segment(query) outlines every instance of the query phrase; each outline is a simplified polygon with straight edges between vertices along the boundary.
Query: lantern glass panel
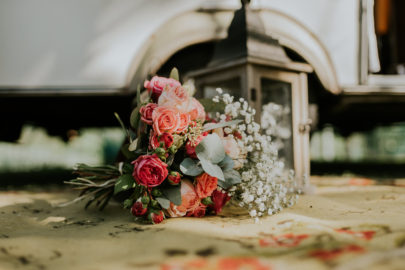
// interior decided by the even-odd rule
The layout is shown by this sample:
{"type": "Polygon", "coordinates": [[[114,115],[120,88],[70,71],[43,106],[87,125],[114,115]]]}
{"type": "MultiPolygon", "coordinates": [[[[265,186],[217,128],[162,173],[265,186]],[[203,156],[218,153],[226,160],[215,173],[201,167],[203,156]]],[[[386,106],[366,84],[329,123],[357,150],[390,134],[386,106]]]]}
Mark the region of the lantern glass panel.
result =
{"type": "Polygon", "coordinates": [[[279,150],[279,155],[283,160],[287,169],[294,169],[294,162],[292,126],[292,87],[291,83],[267,78],[261,78],[262,111],[261,120],[263,126],[264,132],[272,136],[273,140],[277,145],[279,150]],[[277,127],[273,126],[276,122],[277,127]]]}
{"type": "Polygon", "coordinates": [[[203,86],[204,99],[205,98],[212,98],[217,95],[216,88],[221,88],[223,91],[223,93],[227,93],[236,98],[240,98],[242,93],[241,86],[241,82],[240,77],[236,77],[228,80],[212,83],[208,83],[203,86]]]}

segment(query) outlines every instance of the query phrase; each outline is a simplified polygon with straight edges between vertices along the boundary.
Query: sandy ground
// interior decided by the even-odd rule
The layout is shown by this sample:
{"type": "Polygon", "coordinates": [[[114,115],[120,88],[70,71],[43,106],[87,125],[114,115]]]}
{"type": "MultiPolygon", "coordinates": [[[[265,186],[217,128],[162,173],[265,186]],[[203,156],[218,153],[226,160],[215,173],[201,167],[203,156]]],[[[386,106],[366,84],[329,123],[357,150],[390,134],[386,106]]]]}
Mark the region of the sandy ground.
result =
{"type": "MultiPolygon", "coordinates": [[[[272,269],[365,269],[404,269],[405,257],[405,188],[389,186],[326,186],[317,188],[316,194],[301,196],[297,204],[293,207],[270,217],[264,218],[257,224],[244,214],[239,214],[229,209],[223,216],[199,218],[185,218],[169,219],[158,225],[146,225],[135,223],[131,215],[117,204],[110,204],[103,212],[93,209],[83,210],[84,202],[61,208],[56,205],[74,198],[76,194],[70,190],[38,191],[0,191],[0,269],[191,269],[185,262],[201,259],[209,261],[230,257],[248,257],[260,258],[272,265],[272,269]],[[304,254],[308,248],[318,247],[319,235],[335,233],[333,228],[358,228],[371,225],[377,233],[374,239],[365,241],[355,239],[353,243],[363,245],[367,251],[359,257],[337,261],[313,259],[304,254]],[[313,243],[309,241],[305,249],[267,248],[261,241],[266,237],[290,232],[299,233],[304,231],[308,234],[317,236],[313,243]],[[385,262],[387,258],[391,259],[389,268],[385,262]],[[376,260],[379,255],[382,259],[376,260]]],[[[353,241],[340,235],[333,238],[343,241],[353,241]]],[[[207,265],[205,269],[215,269],[207,265]]]]}

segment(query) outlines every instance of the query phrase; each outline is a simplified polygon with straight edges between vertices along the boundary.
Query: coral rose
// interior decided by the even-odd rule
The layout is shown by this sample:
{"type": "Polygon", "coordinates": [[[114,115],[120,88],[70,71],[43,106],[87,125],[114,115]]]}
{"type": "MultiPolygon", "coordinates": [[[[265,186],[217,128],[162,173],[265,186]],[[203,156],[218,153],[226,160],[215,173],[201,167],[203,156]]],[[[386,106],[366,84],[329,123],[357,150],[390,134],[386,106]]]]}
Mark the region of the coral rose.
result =
{"type": "Polygon", "coordinates": [[[154,187],[160,185],[166,178],[168,174],[167,164],[162,161],[158,158],[156,154],[152,155],[144,155],[139,157],[134,161],[132,163],[134,166],[133,176],[136,182],[140,185],[147,187],[154,187]]]}
{"type": "Polygon", "coordinates": [[[196,178],[196,189],[197,195],[201,198],[205,198],[211,195],[216,188],[217,188],[218,180],[216,177],[213,177],[206,173],[204,173],[197,177],[196,178]]]}
{"type": "Polygon", "coordinates": [[[187,114],[180,114],[179,120],[180,118],[179,125],[179,126],[177,130],[177,133],[181,133],[187,131],[187,129],[190,123],[190,116],[187,114]]]}
{"type": "Polygon", "coordinates": [[[173,108],[162,106],[163,107],[158,106],[160,107],[155,108],[152,115],[153,127],[154,131],[160,136],[163,132],[167,132],[172,133],[176,132],[179,126],[180,122],[180,116],[177,110],[173,108]]]}
{"type": "Polygon", "coordinates": [[[178,206],[170,202],[170,206],[167,210],[168,215],[171,217],[178,217],[185,216],[188,211],[193,211],[199,206],[200,202],[200,200],[195,190],[194,186],[189,180],[183,179],[181,182],[181,189],[180,187],[182,203],[178,206]]]}
{"type": "Polygon", "coordinates": [[[159,98],[163,91],[163,89],[167,86],[173,87],[177,86],[181,86],[180,82],[174,79],[171,78],[167,78],[155,76],[149,81],[145,81],[144,83],[144,87],[151,93],[152,100],[156,102],[159,98]]]}
{"type": "Polygon", "coordinates": [[[205,121],[206,119],[206,115],[204,107],[202,105],[197,99],[193,98],[191,100],[191,104],[189,108],[189,113],[191,121],[192,120],[198,120],[205,121]]]}
{"type": "Polygon", "coordinates": [[[157,106],[158,105],[154,103],[150,103],[146,105],[141,107],[139,113],[140,111],[141,119],[141,120],[147,124],[151,125],[152,123],[152,114],[154,110],[157,106]]]}
{"type": "Polygon", "coordinates": [[[201,203],[192,211],[188,212],[186,216],[191,217],[201,217],[205,216],[207,206],[201,203]]]}
{"type": "Polygon", "coordinates": [[[216,214],[220,213],[222,211],[222,207],[232,198],[225,192],[223,192],[218,190],[214,190],[211,196],[211,198],[213,202],[213,204],[209,206],[214,212],[216,214]]]}

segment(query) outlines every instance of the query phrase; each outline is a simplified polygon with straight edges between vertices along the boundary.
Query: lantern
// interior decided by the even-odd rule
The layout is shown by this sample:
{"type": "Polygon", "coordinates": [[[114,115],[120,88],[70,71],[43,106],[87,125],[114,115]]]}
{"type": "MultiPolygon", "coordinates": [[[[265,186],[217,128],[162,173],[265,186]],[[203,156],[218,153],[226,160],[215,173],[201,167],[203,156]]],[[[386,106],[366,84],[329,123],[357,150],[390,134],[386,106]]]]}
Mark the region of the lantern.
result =
{"type": "MultiPolygon", "coordinates": [[[[264,126],[277,120],[277,128],[272,130],[271,127],[263,131],[272,135],[276,143],[280,146],[279,155],[284,161],[286,169],[294,169],[298,179],[305,182],[309,174],[309,132],[310,122],[308,118],[308,95],[307,74],[313,71],[309,65],[291,60],[280,45],[277,40],[265,33],[265,29],[257,11],[251,9],[247,3],[242,3],[242,8],[236,11],[229,28],[227,37],[217,43],[212,58],[207,67],[189,73],[185,77],[194,79],[199,98],[212,98],[216,93],[216,88],[222,88],[224,92],[229,93],[237,98],[244,97],[256,110],[256,122],[267,121],[264,126]]],[[[304,187],[307,183],[301,182],[299,186],[304,187]]]]}

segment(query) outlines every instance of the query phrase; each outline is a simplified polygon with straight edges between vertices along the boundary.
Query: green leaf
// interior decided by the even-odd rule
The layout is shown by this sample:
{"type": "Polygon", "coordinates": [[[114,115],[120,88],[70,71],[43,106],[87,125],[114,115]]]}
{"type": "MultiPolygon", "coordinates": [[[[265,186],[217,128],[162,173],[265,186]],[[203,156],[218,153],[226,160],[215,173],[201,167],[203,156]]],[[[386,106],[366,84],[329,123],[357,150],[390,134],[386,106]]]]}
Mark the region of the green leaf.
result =
{"type": "Polygon", "coordinates": [[[140,102],[135,109],[134,108],[130,115],[130,124],[132,128],[136,129],[138,126],[140,118],[139,112],[141,107],[141,106],[140,102]]]}
{"type": "Polygon", "coordinates": [[[118,113],[114,112],[114,114],[116,118],[120,124],[124,132],[128,138],[129,139],[130,139],[130,135],[128,131],[123,122],[119,116],[118,113]]]}
{"type": "Polygon", "coordinates": [[[229,171],[225,171],[224,174],[225,180],[218,180],[218,185],[223,188],[226,189],[227,189],[233,186],[234,185],[239,184],[241,181],[241,177],[239,173],[235,170],[227,170],[229,171]]]}
{"type": "Polygon", "coordinates": [[[129,144],[125,144],[121,147],[121,151],[124,156],[128,159],[135,159],[136,157],[136,156],[133,152],[129,151],[129,144]]]}
{"type": "Polygon", "coordinates": [[[223,101],[217,102],[213,102],[212,99],[205,98],[207,99],[199,99],[199,101],[203,106],[206,112],[221,112],[225,110],[226,105],[223,101]]]}
{"type": "Polygon", "coordinates": [[[232,158],[231,158],[227,155],[225,155],[225,158],[219,163],[218,164],[222,169],[224,171],[232,170],[234,167],[234,162],[232,158]]]}
{"type": "Polygon", "coordinates": [[[224,174],[219,166],[210,162],[210,161],[204,159],[200,159],[201,164],[204,171],[211,176],[214,177],[218,178],[220,180],[224,180],[224,174]]]}
{"type": "Polygon", "coordinates": [[[199,160],[194,160],[190,158],[186,158],[181,162],[180,167],[181,172],[185,174],[185,175],[194,176],[201,175],[199,174],[203,173],[203,170],[200,165],[198,161],[199,160]]]}
{"type": "Polygon", "coordinates": [[[161,206],[162,208],[167,209],[170,207],[170,202],[167,198],[160,197],[156,198],[156,199],[161,206]]]}
{"type": "Polygon", "coordinates": [[[229,126],[235,125],[243,121],[241,120],[234,120],[230,121],[217,123],[209,123],[205,124],[203,128],[203,132],[205,132],[213,129],[220,128],[224,127],[229,126]]]}
{"type": "Polygon", "coordinates": [[[213,133],[208,135],[197,145],[196,150],[197,157],[201,160],[202,159],[209,161],[214,164],[216,164],[222,161],[225,157],[225,152],[224,147],[220,138],[217,134],[213,133]]]}
{"type": "Polygon", "coordinates": [[[129,152],[130,150],[131,152],[136,150],[137,148],[138,143],[138,139],[135,139],[135,140],[131,142],[128,148],[129,152]]]}
{"type": "Polygon", "coordinates": [[[141,87],[138,83],[136,94],[136,98],[137,106],[140,106],[141,102],[141,87]]]}
{"type": "Polygon", "coordinates": [[[181,188],[181,184],[180,184],[176,186],[165,187],[167,188],[162,188],[162,191],[163,195],[173,203],[176,205],[181,205],[182,202],[180,188],[181,188]]]}
{"type": "Polygon", "coordinates": [[[131,208],[133,204],[133,200],[131,199],[126,199],[125,201],[124,199],[123,207],[126,209],[131,208]]]}
{"type": "Polygon", "coordinates": [[[122,175],[118,178],[114,188],[114,194],[130,189],[135,187],[135,182],[131,174],[125,174],[123,175],[122,175]]]}
{"type": "Polygon", "coordinates": [[[170,74],[170,78],[174,79],[178,81],[179,81],[179,74],[178,69],[174,67],[171,71],[170,74]]]}

